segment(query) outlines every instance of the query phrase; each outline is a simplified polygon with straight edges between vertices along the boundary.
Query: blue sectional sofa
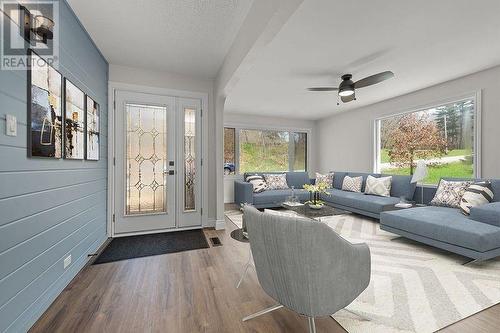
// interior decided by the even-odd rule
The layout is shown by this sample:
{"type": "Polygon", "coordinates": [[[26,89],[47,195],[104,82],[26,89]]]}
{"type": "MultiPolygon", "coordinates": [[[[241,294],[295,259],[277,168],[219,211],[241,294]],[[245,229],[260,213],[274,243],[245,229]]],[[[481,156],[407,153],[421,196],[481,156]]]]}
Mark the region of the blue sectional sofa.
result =
{"type": "MultiPolygon", "coordinates": [[[[286,172],[287,183],[290,188],[285,190],[269,190],[259,193],[253,193],[253,185],[245,181],[235,180],[234,185],[235,203],[242,204],[251,204],[257,208],[268,208],[279,207],[281,203],[285,201],[292,193],[291,187],[294,186],[294,193],[301,201],[305,201],[309,199],[309,192],[303,189],[303,184],[313,184],[315,179],[310,179],[308,173],[304,172],[286,172]]],[[[261,175],[264,173],[244,173],[244,180],[249,175],[254,175],[256,174],[261,175]]],[[[280,174],[284,172],[266,172],[266,174],[280,174]]]]}
{"type": "MultiPolygon", "coordinates": [[[[494,194],[494,202],[478,207],[472,208],[470,216],[463,215],[459,209],[433,206],[418,207],[406,209],[395,210],[394,205],[402,198],[419,202],[423,190],[424,202],[428,203],[433,198],[437,188],[433,187],[420,187],[416,193],[415,184],[410,183],[412,176],[400,176],[392,175],[391,197],[383,197],[345,191],[341,190],[343,180],[346,175],[353,177],[363,176],[363,193],[368,173],[342,172],[335,173],[333,188],[328,190],[331,195],[322,195],[321,199],[331,206],[379,219],[380,219],[380,229],[423,243],[465,256],[474,260],[480,261],[500,256],[500,180],[491,180],[494,194]]],[[[242,181],[235,181],[235,202],[240,203],[249,203],[258,208],[269,208],[278,206],[291,194],[292,190],[269,190],[255,195],[252,184],[242,181]]],[[[288,172],[287,177],[288,186],[295,186],[297,195],[302,202],[309,198],[308,192],[302,189],[303,184],[315,182],[305,172],[288,172]]],[[[384,176],[379,174],[370,174],[375,177],[384,176]]]]}
{"type": "MultiPolygon", "coordinates": [[[[459,209],[433,206],[419,207],[408,209],[380,213],[380,228],[398,235],[471,258],[478,261],[489,259],[500,255],[500,180],[491,180],[494,194],[494,202],[478,207],[472,208],[470,216],[463,215],[459,209]]],[[[433,193],[426,193],[426,197],[432,198],[437,188],[425,188],[433,193]]]]}
{"type": "MultiPolygon", "coordinates": [[[[321,199],[331,206],[347,210],[375,218],[379,218],[379,214],[383,211],[392,208],[402,197],[408,200],[412,200],[415,190],[415,184],[410,184],[411,176],[393,176],[391,192],[391,197],[383,197],[344,191],[341,190],[343,180],[346,175],[353,177],[359,176],[363,176],[363,182],[362,191],[364,191],[365,184],[368,173],[342,172],[335,172],[333,188],[328,190],[331,195],[322,195],[321,199]]],[[[235,202],[239,204],[246,203],[252,204],[258,208],[270,208],[279,206],[281,202],[285,201],[287,197],[291,195],[292,189],[282,190],[269,190],[259,193],[253,193],[253,185],[244,181],[235,181],[235,202]]],[[[302,201],[306,201],[309,197],[309,193],[301,187],[305,184],[313,184],[315,179],[309,179],[308,173],[302,172],[287,172],[287,182],[290,187],[294,186],[296,195],[302,201]]],[[[376,177],[380,177],[380,174],[370,174],[376,177]]],[[[246,179],[247,174],[243,175],[246,179]]]]}
{"type": "Polygon", "coordinates": [[[411,183],[411,176],[406,176],[392,175],[392,183],[390,197],[385,197],[363,194],[365,193],[350,192],[341,190],[343,181],[345,176],[356,177],[363,176],[362,192],[364,192],[367,175],[371,175],[377,178],[385,175],[369,173],[349,172],[343,172],[333,171],[335,175],[334,180],[333,189],[327,190],[330,195],[322,195],[321,199],[331,206],[378,219],[381,212],[392,209],[396,203],[400,202],[401,198],[412,201],[415,193],[416,185],[411,183]]]}

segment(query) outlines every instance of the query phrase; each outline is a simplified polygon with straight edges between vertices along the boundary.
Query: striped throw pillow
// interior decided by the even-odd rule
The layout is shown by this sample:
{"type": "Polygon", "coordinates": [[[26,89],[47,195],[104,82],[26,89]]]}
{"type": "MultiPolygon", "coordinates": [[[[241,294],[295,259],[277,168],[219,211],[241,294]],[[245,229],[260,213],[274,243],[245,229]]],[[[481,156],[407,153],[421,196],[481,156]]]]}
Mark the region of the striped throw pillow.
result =
{"type": "Polygon", "coordinates": [[[487,181],[471,184],[466,190],[460,201],[460,206],[461,210],[464,215],[469,215],[471,207],[476,207],[482,205],[492,202],[494,194],[493,192],[491,182],[487,181]]]}
{"type": "Polygon", "coordinates": [[[253,192],[255,193],[259,193],[264,191],[267,189],[267,185],[263,177],[259,175],[251,175],[246,177],[246,181],[252,184],[253,186],[253,192]]]}

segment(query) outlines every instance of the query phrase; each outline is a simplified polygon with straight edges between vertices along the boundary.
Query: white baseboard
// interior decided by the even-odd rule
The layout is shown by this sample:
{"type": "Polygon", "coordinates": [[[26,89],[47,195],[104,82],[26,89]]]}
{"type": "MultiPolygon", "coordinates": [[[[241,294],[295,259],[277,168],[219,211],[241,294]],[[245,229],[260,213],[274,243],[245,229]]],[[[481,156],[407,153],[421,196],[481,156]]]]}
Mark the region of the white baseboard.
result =
{"type": "Polygon", "coordinates": [[[221,219],[223,220],[216,220],[215,223],[215,229],[217,230],[221,230],[225,229],[225,219],[221,219]]]}

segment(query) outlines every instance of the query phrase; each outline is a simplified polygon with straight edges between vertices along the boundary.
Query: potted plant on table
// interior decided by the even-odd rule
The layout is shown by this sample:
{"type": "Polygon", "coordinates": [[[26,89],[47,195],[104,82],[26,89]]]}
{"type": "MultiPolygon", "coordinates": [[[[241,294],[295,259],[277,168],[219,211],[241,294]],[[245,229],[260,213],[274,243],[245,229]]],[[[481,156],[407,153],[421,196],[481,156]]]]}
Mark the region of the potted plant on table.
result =
{"type": "Polygon", "coordinates": [[[303,185],[303,188],[309,192],[310,196],[310,200],[305,202],[310,208],[315,209],[320,209],[324,206],[324,202],[320,199],[320,194],[324,194],[329,195],[329,194],[326,190],[328,187],[326,183],[322,182],[319,183],[314,185],[308,184],[303,185]]]}

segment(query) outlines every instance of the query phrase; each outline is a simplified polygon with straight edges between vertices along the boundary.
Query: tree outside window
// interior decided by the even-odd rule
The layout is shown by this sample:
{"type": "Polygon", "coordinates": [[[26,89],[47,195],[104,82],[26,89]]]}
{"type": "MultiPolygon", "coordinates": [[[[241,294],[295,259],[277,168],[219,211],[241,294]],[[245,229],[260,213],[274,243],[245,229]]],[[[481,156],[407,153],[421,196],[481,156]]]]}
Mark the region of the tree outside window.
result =
{"type": "Polygon", "coordinates": [[[464,100],[406,114],[385,118],[378,121],[378,134],[379,140],[378,155],[378,171],[382,173],[408,175],[412,175],[417,162],[424,159],[429,169],[429,174],[424,183],[437,184],[442,177],[461,178],[474,178],[474,135],[475,131],[474,124],[475,107],[474,98],[464,100]]]}

